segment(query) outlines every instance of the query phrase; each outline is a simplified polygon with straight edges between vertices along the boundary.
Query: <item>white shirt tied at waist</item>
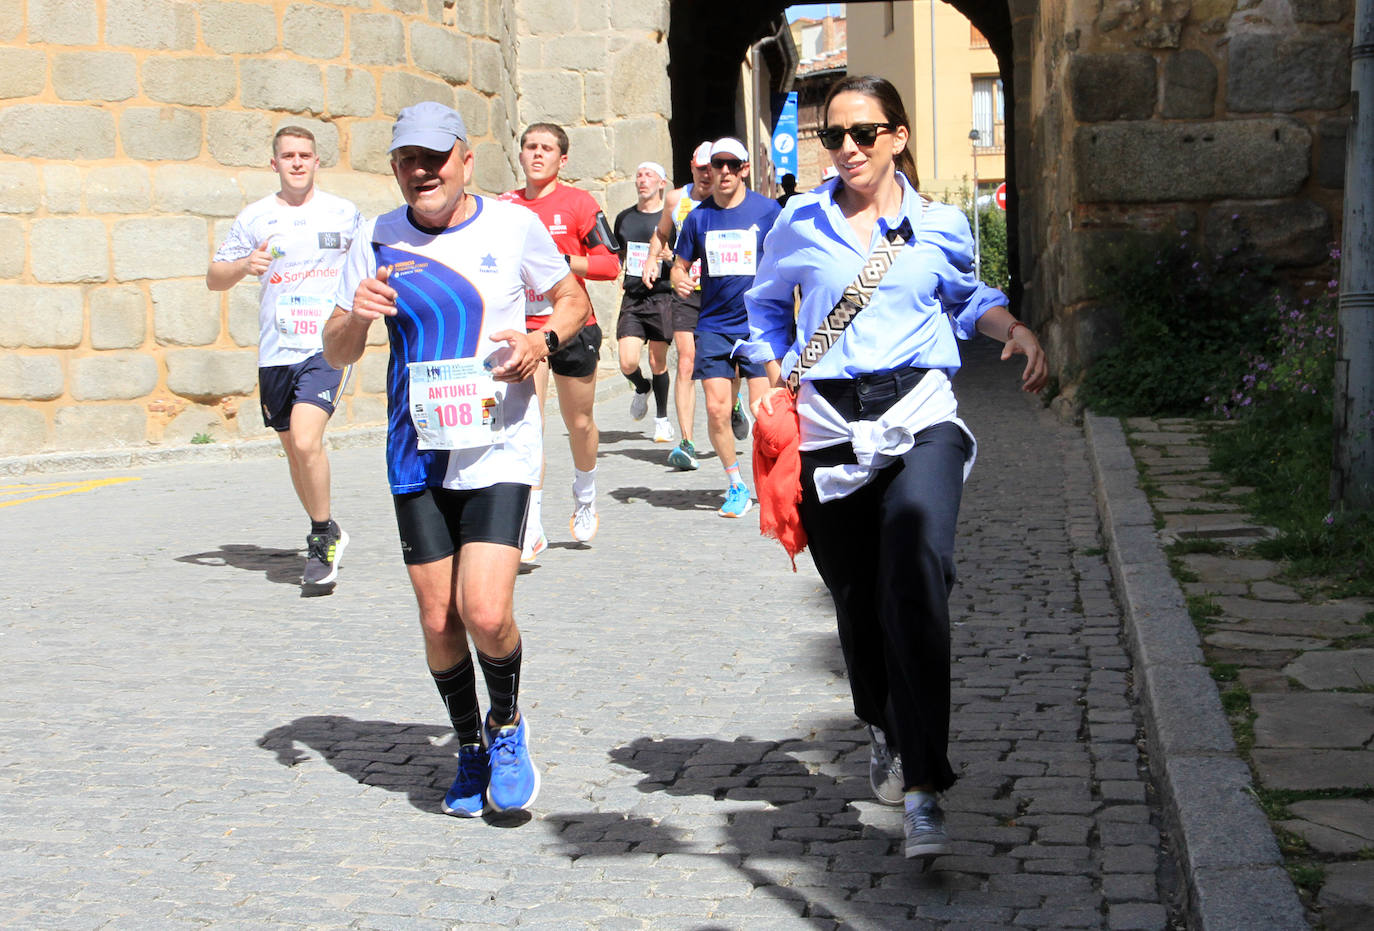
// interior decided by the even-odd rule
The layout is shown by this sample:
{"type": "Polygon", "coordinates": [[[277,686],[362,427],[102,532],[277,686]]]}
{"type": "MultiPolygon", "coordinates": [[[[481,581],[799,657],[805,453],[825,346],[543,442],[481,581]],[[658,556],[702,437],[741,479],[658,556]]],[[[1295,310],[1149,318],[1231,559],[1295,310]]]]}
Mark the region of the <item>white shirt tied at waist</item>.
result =
{"type": "Polygon", "coordinates": [[[853,446],[857,463],[818,468],[814,471],[814,481],[819,500],[823,503],[845,497],[872,481],[880,470],[914,447],[916,435],[934,425],[947,422],[955,424],[969,439],[969,451],[964,464],[965,482],[976,459],[977,446],[975,437],[957,414],[957,402],[948,377],[942,370],[931,370],[905,395],[875,421],[846,421],[808,380],[802,380],[797,400],[801,434],[800,449],[807,452],[848,442],[853,446]]]}

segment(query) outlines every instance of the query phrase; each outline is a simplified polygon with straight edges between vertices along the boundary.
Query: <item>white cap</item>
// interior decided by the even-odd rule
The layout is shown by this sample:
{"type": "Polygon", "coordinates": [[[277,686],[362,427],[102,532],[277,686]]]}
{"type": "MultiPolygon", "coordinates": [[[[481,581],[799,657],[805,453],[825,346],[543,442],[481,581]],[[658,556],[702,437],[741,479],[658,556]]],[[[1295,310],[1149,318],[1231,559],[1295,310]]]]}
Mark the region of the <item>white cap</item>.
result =
{"type": "Polygon", "coordinates": [[[652,161],[644,161],[639,164],[636,169],[636,174],[638,174],[639,170],[647,168],[651,170],[661,178],[667,181],[667,176],[665,168],[659,163],[652,161]]]}
{"type": "Polygon", "coordinates": [[[704,141],[694,150],[692,158],[692,167],[708,167],[710,162],[712,142],[708,141],[704,141]]]}
{"type": "Polygon", "coordinates": [[[823,169],[822,174],[822,181],[828,180],[837,176],[839,171],[831,165],[823,169]]]}
{"type": "Polygon", "coordinates": [[[710,156],[723,155],[730,155],[746,163],[750,161],[747,149],[739,140],[732,137],[723,137],[712,144],[710,151],[710,156]]]}

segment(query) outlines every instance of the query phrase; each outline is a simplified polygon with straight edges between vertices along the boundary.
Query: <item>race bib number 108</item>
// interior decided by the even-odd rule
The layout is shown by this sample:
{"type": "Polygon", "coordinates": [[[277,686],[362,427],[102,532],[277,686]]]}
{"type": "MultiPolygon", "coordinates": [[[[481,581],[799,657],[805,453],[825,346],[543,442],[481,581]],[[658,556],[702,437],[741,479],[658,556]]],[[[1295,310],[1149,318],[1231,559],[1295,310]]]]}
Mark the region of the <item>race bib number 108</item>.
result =
{"type": "Polygon", "coordinates": [[[419,449],[468,449],[497,445],[502,442],[501,396],[496,383],[479,360],[472,358],[408,363],[411,418],[416,430],[419,449]]]}

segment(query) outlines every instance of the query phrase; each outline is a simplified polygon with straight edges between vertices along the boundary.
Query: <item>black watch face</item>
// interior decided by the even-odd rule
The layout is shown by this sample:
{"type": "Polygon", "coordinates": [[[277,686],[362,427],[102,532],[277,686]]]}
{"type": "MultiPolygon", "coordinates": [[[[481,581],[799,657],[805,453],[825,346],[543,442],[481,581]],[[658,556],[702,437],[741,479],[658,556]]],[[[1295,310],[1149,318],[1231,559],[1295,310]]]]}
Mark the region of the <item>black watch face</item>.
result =
{"type": "Polygon", "coordinates": [[[559,345],[559,339],[557,335],[554,331],[550,330],[545,332],[545,337],[546,345],[550,353],[555,352],[559,345]]]}

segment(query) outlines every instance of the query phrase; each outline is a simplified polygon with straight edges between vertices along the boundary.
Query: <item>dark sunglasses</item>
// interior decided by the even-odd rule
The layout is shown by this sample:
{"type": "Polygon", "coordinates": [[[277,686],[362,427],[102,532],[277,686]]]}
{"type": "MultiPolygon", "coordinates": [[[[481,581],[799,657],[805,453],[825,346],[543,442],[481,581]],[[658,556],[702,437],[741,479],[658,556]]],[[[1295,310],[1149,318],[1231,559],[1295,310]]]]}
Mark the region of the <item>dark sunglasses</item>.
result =
{"type": "Polygon", "coordinates": [[[712,167],[719,169],[727,169],[733,173],[739,173],[744,163],[741,160],[733,158],[712,158],[711,163],[712,167]]]}
{"type": "Polygon", "coordinates": [[[880,123],[857,123],[847,127],[827,127],[817,131],[817,138],[825,150],[837,150],[843,145],[844,137],[848,134],[857,146],[866,147],[874,144],[881,130],[895,131],[896,124],[890,122],[880,123]]]}

